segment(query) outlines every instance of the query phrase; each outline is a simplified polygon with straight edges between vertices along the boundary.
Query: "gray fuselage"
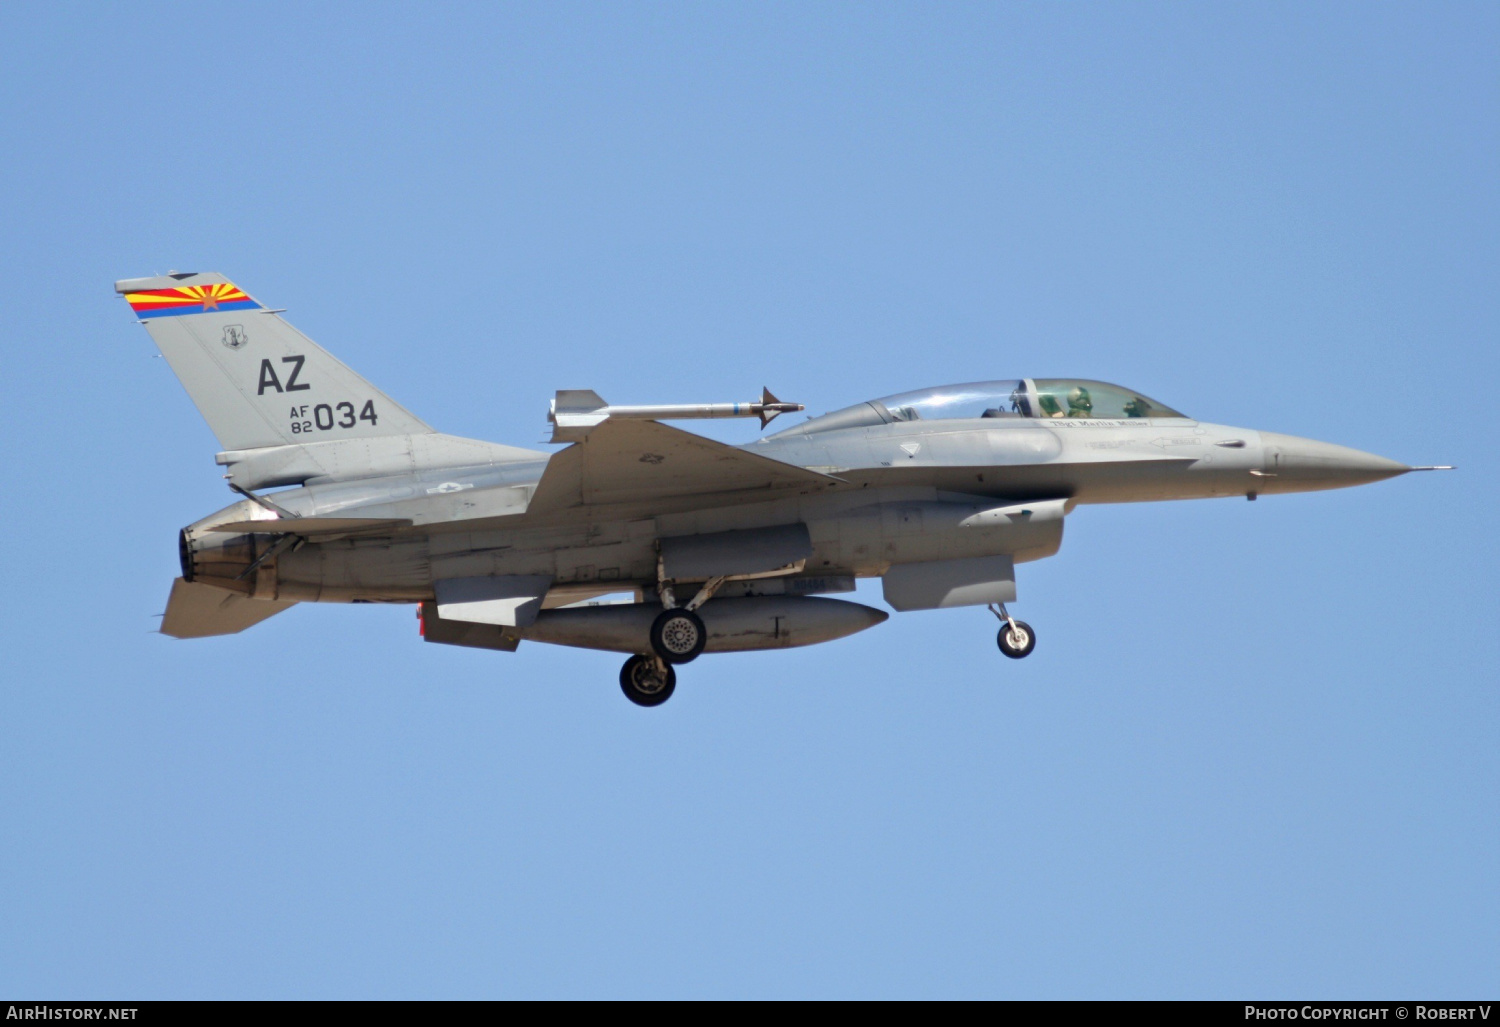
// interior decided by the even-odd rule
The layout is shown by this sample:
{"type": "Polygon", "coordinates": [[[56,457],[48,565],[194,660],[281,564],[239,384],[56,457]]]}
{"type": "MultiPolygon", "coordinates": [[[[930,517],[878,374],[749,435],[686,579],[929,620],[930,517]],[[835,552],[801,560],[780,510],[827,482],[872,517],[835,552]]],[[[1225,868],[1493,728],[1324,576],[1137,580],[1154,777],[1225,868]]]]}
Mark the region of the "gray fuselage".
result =
{"type": "MultiPolygon", "coordinates": [[[[215,534],[212,525],[265,516],[249,499],[226,508],[183,531],[184,573],[260,598],[307,601],[419,602],[433,599],[435,580],[481,576],[534,575],[550,579],[549,608],[612,592],[651,590],[658,580],[658,543],[663,538],[801,523],[812,537],[801,592],[842,591],[848,578],[882,575],[896,565],[1004,554],[1019,563],[1052,555],[1061,543],[1063,515],[1078,503],[1109,503],[1261,495],[1342,487],[1388,478],[1410,469],[1397,462],[1335,445],[1176,417],[1109,420],[1005,417],[818,427],[816,420],[740,448],[750,453],[830,475],[827,485],[775,491],[758,489],[581,505],[543,512],[527,509],[549,461],[544,458],[303,486],[274,494],[277,506],[300,517],[390,518],[412,523],[382,534],[307,540],[265,559],[270,536],[215,534]],[[994,516],[1021,503],[1025,517],[994,516]]],[[[738,594],[767,588],[747,581],[738,594]]]]}

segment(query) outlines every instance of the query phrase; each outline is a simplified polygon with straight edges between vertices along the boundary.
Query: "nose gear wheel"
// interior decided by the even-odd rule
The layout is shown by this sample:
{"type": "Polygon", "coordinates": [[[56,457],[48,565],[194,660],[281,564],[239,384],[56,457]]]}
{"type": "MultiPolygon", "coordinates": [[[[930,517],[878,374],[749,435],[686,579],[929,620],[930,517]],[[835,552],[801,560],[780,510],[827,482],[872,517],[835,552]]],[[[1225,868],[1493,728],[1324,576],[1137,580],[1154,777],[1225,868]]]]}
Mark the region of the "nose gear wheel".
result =
{"type": "Polygon", "coordinates": [[[1015,659],[1023,658],[1032,652],[1036,644],[1036,637],[1032,627],[1023,621],[1015,620],[1002,626],[998,634],[997,643],[1001,652],[1008,657],[1015,659]]]}
{"type": "Polygon", "coordinates": [[[998,647],[1005,656],[1014,659],[1020,659],[1030,654],[1036,646],[1036,635],[1030,625],[1011,616],[1003,603],[997,606],[992,604],[987,607],[1000,621],[1001,625],[997,639],[998,647]]]}

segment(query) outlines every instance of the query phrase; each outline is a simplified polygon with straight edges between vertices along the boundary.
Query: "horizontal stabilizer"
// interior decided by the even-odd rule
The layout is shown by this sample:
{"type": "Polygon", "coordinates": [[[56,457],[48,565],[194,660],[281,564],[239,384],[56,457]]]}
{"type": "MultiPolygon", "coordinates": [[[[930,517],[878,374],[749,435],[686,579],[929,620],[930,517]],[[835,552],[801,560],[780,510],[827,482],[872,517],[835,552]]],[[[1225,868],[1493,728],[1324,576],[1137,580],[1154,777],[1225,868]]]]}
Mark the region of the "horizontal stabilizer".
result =
{"type": "Polygon", "coordinates": [[[190,582],[178,577],[174,582],[160,630],[162,634],[177,638],[197,638],[238,633],[295,605],[295,601],[259,600],[208,585],[190,582]]]}
{"type": "Polygon", "coordinates": [[[289,518],[271,518],[243,521],[234,521],[210,526],[206,530],[225,533],[292,534],[312,536],[316,535],[366,533],[388,531],[411,526],[413,522],[407,519],[357,518],[333,517],[293,517],[289,518]]]}
{"type": "Polygon", "coordinates": [[[839,483],[839,479],[650,421],[648,420],[607,420],[591,430],[585,438],[550,458],[527,514],[581,505],[611,504],[753,490],[812,490],[839,483]]]}

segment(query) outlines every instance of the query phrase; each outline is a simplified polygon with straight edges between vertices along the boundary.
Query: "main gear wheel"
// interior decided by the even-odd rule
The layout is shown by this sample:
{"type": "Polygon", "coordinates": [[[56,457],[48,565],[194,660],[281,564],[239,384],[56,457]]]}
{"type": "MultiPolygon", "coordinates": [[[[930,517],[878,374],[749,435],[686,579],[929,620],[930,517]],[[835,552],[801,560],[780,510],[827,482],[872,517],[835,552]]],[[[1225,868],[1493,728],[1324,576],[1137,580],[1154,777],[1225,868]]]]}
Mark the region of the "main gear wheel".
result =
{"type": "Polygon", "coordinates": [[[646,655],[637,655],[629,658],[623,666],[620,675],[620,683],[625,696],[635,704],[645,707],[653,707],[664,703],[674,693],[676,680],[675,670],[654,656],[646,655]]]}
{"type": "Polygon", "coordinates": [[[655,653],[668,664],[684,664],[692,661],[703,651],[707,640],[707,630],[702,620],[695,612],[682,608],[664,610],[655,620],[650,628],[650,642],[655,653]]]}

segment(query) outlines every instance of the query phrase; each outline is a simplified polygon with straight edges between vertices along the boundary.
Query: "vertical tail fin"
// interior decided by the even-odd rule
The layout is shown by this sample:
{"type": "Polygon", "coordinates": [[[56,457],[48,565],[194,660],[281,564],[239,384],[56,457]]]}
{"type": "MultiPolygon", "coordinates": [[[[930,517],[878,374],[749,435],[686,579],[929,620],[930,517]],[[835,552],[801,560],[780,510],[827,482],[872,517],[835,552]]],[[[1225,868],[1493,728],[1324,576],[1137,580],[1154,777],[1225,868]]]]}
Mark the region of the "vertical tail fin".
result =
{"type": "Polygon", "coordinates": [[[140,319],[225,450],[243,450],[363,437],[432,433],[431,428],[220,274],[197,273],[118,281],[115,286],[140,319]]]}

